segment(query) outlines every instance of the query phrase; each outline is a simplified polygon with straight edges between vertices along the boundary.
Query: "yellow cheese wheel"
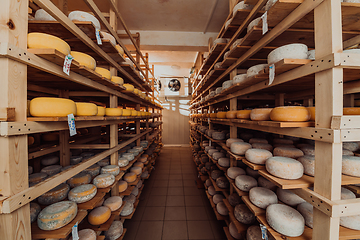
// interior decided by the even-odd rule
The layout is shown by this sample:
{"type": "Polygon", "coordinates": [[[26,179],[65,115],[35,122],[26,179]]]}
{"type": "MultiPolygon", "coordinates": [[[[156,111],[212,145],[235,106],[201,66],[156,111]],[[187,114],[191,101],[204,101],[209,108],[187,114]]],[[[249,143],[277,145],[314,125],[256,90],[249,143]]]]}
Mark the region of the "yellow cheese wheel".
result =
{"type": "Polygon", "coordinates": [[[224,119],[222,118],[226,118],[226,112],[218,112],[216,117],[219,118],[224,119]]]}
{"type": "Polygon", "coordinates": [[[123,109],[122,116],[131,116],[131,112],[132,114],[131,110],[132,109],[123,109]]]}
{"type": "Polygon", "coordinates": [[[89,213],[88,218],[89,223],[93,225],[100,225],[108,221],[111,215],[111,211],[108,207],[104,206],[100,206],[100,207],[94,209],[89,213]]]}
{"type": "Polygon", "coordinates": [[[116,211],[117,210],[121,207],[122,203],[122,198],[119,196],[114,196],[110,197],[104,201],[103,205],[107,207],[112,211],[116,211]]]}
{"type": "Polygon", "coordinates": [[[360,115],[360,107],[352,107],[350,108],[343,108],[343,115],[360,115]]]}
{"type": "Polygon", "coordinates": [[[105,188],[111,186],[115,181],[115,176],[111,174],[105,173],[107,174],[101,174],[97,176],[93,179],[93,184],[98,188],[105,188]]]}
{"type": "Polygon", "coordinates": [[[123,56],[124,55],[124,51],[122,47],[120,45],[116,45],[115,47],[116,49],[119,53],[119,54],[123,56]]]}
{"type": "Polygon", "coordinates": [[[128,186],[128,185],[127,181],[120,180],[118,183],[119,192],[121,193],[122,192],[126,191],[126,190],[128,186]]]}
{"type": "Polygon", "coordinates": [[[52,35],[42,33],[38,33],[32,32],[34,33],[29,33],[27,39],[27,47],[30,49],[55,49],[66,55],[70,54],[71,50],[69,45],[63,40],[59,38],[52,35]]]}
{"type": "Polygon", "coordinates": [[[235,116],[239,119],[250,119],[250,114],[252,110],[239,110],[238,112],[237,110],[237,115],[235,116]]]}
{"type": "Polygon", "coordinates": [[[85,172],[81,172],[71,178],[67,180],[67,182],[70,186],[72,188],[76,187],[81,185],[88,184],[91,182],[91,175],[85,172]]]}
{"type": "Polygon", "coordinates": [[[38,202],[43,205],[50,205],[63,200],[66,198],[70,189],[69,185],[65,183],[63,183],[58,186],[45,193],[39,197],[37,198],[38,202]]]}
{"type": "Polygon", "coordinates": [[[124,84],[122,85],[126,88],[126,92],[127,91],[133,92],[134,90],[134,86],[130,84],[124,84]]]}
{"type": "Polygon", "coordinates": [[[71,201],[63,201],[51,205],[43,209],[39,214],[37,220],[38,227],[43,230],[53,230],[58,229],[68,224],[69,223],[76,217],[77,213],[77,204],[71,201]]]}
{"type": "Polygon", "coordinates": [[[272,110],[270,114],[270,118],[272,121],[287,122],[304,122],[309,120],[310,116],[309,112],[306,107],[298,106],[282,106],[280,107],[276,107],[272,110]]]}
{"type": "Polygon", "coordinates": [[[139,93],[139,89],[136,88],[135,87],[133,92],[138,95],[139,93]]]}
{"type": "Polygon", "coordinates": [[[99,106],[97,106],[98,110],[98,112],[96,116],[104,116],[106,112],[105,109],[105,107],[99,106]]]}
{"type": "Polygon", "coordinates": [[[310,121],[315,121],[315,107],[307,107],[308,112],[309,110],[310,117],[310,121]]]}
{"type": "Polygon", "coordinates": [[[28,146],[29,146],[33,145],[35,141],[34,137],[28,135],[28,146]]]}
{"type": "Polygon", "coordinates": [[[253,109],[250,114],[250,119],[254,121],[266,121],[270,120],[270,114],[272,110],[272,108],[260,108],[256,109],[253,109]]]}
{"type": "Polygon", "coordinates": [[[97,193],[97,189],[95,185],[91,184],[85,184],[76,187],[72,189],[71,190],[68,194],[68,198],[69,200],[77,203],[81,203],[86,202],[92,199],[97,193]]]}
{"type": "Polygon", "coordinates": [[[131,110],[131,116],[137,116],[138,115],[136,110],[131,110]]]}
{"type": "Polygon", "coordinates": [[[112,76],[111,79],[112,82],[122,85],[124,84],[124,82],[123,78],[116,76],[112,76]]]}
{"type": "Polygon", "coordinates": [[[102,76],[103,77],[109,80],[110,80],[112,76],[111,75],[110,71],[104,68],[96,67],[95,69],[95,73],[96,72],[102,76]]]}
{"type": "MultiPolygon", "coordinates": [[[[211,113],[210,116],[210,118],[217,118],[217,113],[211,113]]],[[[194,114],[196,115],[198,114],[194,114]]],[[[195,116],[195,117],[196,117],[197,116],[195,116]]]]}
{"type": "Polygon", "coordinates": [[[122,109],[120,108],[107,108],[105,109],[106,113],[106,116],[122,116],[122,109]]]}
{"type": "Polygon", "coordinates": [[[72,114],[76,115],[77,111],[75,102],[69,99],[59,98],[43,97],[39,97],[31,100],[30,105],[30,114],[35,117],[68,117],[66,116],[72,113],[72,114]]]}
{"type": "Polygon", "coordinates": [[[71,51],[71,56],[75,58],[73,59],[80,63],[79,64],[88,68],[92,70],[95,70],[96,66],[96,62],[94,58],[87,54],[75,51],[71,51]]]}
{"type": "Polygon", "coordinates": [[[137,177],[136,173],[132,172],[128,172],[130,173],[126,173],[123,177],[123,178],[126,182],[131,183],[135,181],[137,177]]]}
{"type": "Polygon", "coordinates": [[[98,112],[98,106],[96,104],[90,103],[80,102],[76,102],[77,111],[76,116],[96,116],[98,112]]]}
{"type": "MultiPolygon", "coordinates": [[[[229,111],[227,112],[226,113],[226,118],[230,119],[234,119],[237,118],[237,111],[229,111]]],[[[206,113],[205,115],[207,115],[206,113]]]]}

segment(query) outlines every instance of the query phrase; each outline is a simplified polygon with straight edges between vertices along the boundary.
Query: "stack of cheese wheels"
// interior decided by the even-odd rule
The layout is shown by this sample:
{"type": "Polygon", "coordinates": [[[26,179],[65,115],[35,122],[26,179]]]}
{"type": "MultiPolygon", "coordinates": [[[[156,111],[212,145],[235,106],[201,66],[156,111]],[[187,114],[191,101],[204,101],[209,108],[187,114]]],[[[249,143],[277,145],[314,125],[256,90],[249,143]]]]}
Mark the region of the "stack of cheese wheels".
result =
{"type": "MultiPolygon", "coordinates": [[[[96,232],[94,230],[90,229],[83,229],[78,232],[78,238],[79,236],[78,240],[96,240],[97,238],[96,232]]],[[[69,239],[70,240],[75,240],[72,235],[69,239]]]]}
{"type": "Polygon", "coordinates": [[[40,204],[45,205],[50,205],[57,202],[64,200],[67,196],[70,189],[69,185],[65,183],[63,183],[58,186],[47,192],[42,195],[37,199],[40,204]]]}
{"type": "Polygon", "coordinates": [[[76,187],[72,189],[71,190],[68,195],[68,199],[71,201],[78,203],[81,203],[86,202],[92,199],[97,193],[97,189],[95,185],[91,184],[85,184],[76,187]]]}
{"type": "Polygon", "coordinates": [[[241,110],[237,111],[237,113],[236,117],[239,119],[250,119],[250,115],[252,110],[241,110]]]}
{"type": "Polygon", "coordinates": [[[263,209],[266,209],[269,205],[278,203],[277,195],[272,191],[266,188],[260,187],[255,187],[249,190],[249,198],[252,203],[256,206],[263,209]]]}
{"type": "Polygon", "coordinates": [[[118,108],[106,108],[105,111],[106,116],[116,116],[114,117],[122,116],[122,110],[124,109],[118,108]]]}
{"type": "Polygon", "coordinates": [[[122,85],[124,84],[124,82],[123,78],[116,76],[112,76],[111,79],[112,82],[122,85]]]}
{"type": "Polygon", "coordinates": [[[34,33],[29,33],[27,37],[27,47],[30,49],[55,49],[64,54],[65,55],[69,55],[71,51],[70,47],[66,42],[59,38],[48,34],[40,33],[32,32],[34,33]]]}
{"type": "Polygon", "coordinates": [[[75,51],[71,51],[71,56],[75,58],[73,59],[76,60],[79,64],[88,68],[92,70],[95,70],[96,66],[96,62],[94,58],[87,54],[75,51]]]}
{"type": "Polygon", "coordinates": [[[267,150],[263,149],[248,149],[245,153],[245,157],[249,162],[262,165],[266,163],[267,159],[268,159],[273,156],[271,152],[267,150]]]}
{"type": "Polygon", "coordinates": [[[236,187],[243,191],[247,192],[254,187],[257,187],[257,183],[256,179],[250,176],[246,175],[240,175],[235,178],[235,183],[236,187]]]}
{"type": "Polygon", "coordinates": [[[284,106],[280,107],[273,108],[270,114],[270,118],[272,121],[287,122],[302,122],[309,121],[311,116],[307,108],[306,107],[298,106],[284,106]]]}
{"type": "Polygon", "coordinates": [[[273,109],[271,108],[260,108],[256,109],[253,109],[250,114],[250,119],[254,121],[266,121],[270,120],[270,114],[273,109]]]}
{"type": "Polygon", "coordinates": [[[86,12],[80,11],[73,11],[69,13],[68,18],[73,21],[83,21],[88,22],[86,21],[91,21],[97,30],[100,30],[101,26],[100,23],[97,18],[90,14],[86,12]]]}
{"type": "Polygon", "coordinates": [[[271,174],[277,177],[285,179],[298,179],[302,177],[303,175],[304,168],[302,164],[298,161],[294,159],[285,157],[270,157],[266,162],[266,170],[271,174]]]}
{"type": "Polygon", "coordinates": [[[107,79],[110,80],[111,80],[112,75],[111,75],[110,71],[104,68],[98,67],[96,67],[95,69],[95,73],[96,72],[102,76],[102,77],[107,79]]]}
{"type": "Polygon", "coordinates": [[[112,240],[116,240],[120,238],[123,233],[123,223],[120,221],[113,221],[113,222],[110,227],[106,232],[105,230],[105,235],[106,239],[112,240]]]}
{"type": "Polygon", "coordinates": [[[111,211],[108,207],[104,206],[101,206],[94,209],[90,212],[88,216],[88,220],[91,225],[100,225],[108,221],[111,216],[111,211]]]}
{"type": "Polygon", "coordinates": [[[43,230],[55,230],[60,228],[68,224],[69,223],[76,217],[78,208],[76,203],[71,201],[60,201],[62,202],[55,203],[43,209],[39,214],[37,218],[37,223],[39,228],[43,230]]]}
{"type": "Polygon", "coordinates": [[[120,167],[117,165],[106,165],[108,166],[104,166],[101,170],[101,174],[106,174],[106,173],[116,176],[120,173],[120,167]]]}
{"type": "Polygon", "coordinates": [[[115,181],[115,176],[111,174],[105,173],[107,174],[101,174],[97,176],[93,179],[93,184],[98,188],[105,188],[111,186],[115,181]]]}
{"type": "Polygon", "coordinates": [[[75,102],[69,99],[58,98],[44,97],[39,97],[31,100],[30,105],[30,112],[31,116],[38,117],[66,117],[70,114],[72,114],[76,115],[77,111],[77,110],[75,102]]]}
{"type": "Polygon", "coordinates": [[[81,185],[88,184],[90,183],[92,178],[91,175],[85,172],[80,172],[80,173],[67,180],[67,182],[70,186],[72,188],[76,187],[81,185]]]}
{"type": "Polygon", "coordinates": [[[133,92],[134,90],[134,86],[131,84],[126,84],[128,83],[122,85],[126,88],[126,92],[127,91],[133,92]]]}
{"type": "Polygon", "coordinates": [[[111,197],[110,197],[104,201],[103,205],[107,207],[112,211],[115,211],[119,209],[122,205],[122,198],[119,196],[113,196],[111,197]]]}
{"type": "Polygon", "coordinates": [[[98,108],[96,104],[90,103],[80,102],[76,102],[76,106],[77,110],[76,112],[76,116],[96,116],[98,112],[98,108]]]}

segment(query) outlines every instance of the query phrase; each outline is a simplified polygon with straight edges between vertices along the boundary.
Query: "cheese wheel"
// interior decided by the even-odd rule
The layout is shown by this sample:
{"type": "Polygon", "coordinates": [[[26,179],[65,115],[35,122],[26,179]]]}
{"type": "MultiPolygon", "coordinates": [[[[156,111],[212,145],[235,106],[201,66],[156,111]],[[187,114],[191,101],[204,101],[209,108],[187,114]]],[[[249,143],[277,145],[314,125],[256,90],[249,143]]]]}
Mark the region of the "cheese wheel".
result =
{"type": "Polygon", "coordinates": [[[277,187],[275,184],[261,176],[259,176],[258,181],[258,185],[261,187],[269,189],[274,192],[276,191],[277,187]]]}
{"type": "Polygon", "coordinates": [[[226,113],[226,118],[229,119],[233,119],[237,118],[237,111],[229,111],[227,112],[226,113]]]}
{"type": "Polygon", "coordinates": [[[250,114],[250,119],[254,121],[269,121],[270,119],[270,114],[272,110],[272,108],[260,108],[256,109],[253,109],[250,114]]]}
{"type": "Polygon", "coordinates": [[[352,107],[350,108],[343,108],[343,115],[360,115],[360,107],[352,107]]]}
{"type": "Polygon", "coordinates": [[[238,176],[241,175],[245,175],[246,173],[244,169],[237,167],[231,167],[227,169],[227,174],[229,178],[234,179],[238,176]]]}
{"type": "Polygon", "coordinates": [[[61,165],[50,165],[52,166],[48,166],[41,169],[41,172],[46,173],[48,176],[52,176],[59,173],[61,171],[62,167],[61,165]]]}
{"type": "Polygon", "coordinates": [[[115,181],[115,176],[107,173],[108,174],[101,174],[97,176],[93,179],[93,184],[98,188],[105,188],[111,186],[115,181]]]}
{"type": "Polygon", "coordinates": [[[314,176],[315,172],[315,156],[310,155],[306,155],[297,159],[303,166],[304,168],[304,173],[311,176],[314,176]]]}
{"type": "Polygon", "coordinates": [[[127,190],[128,184],[126,181],[120,180],[118,183],[118,188],[120,193],[121,193],[127,190]]]}
{"type": "Polygon", "coordinates": [[[239,204],[235,206],[234,211],[234,215],[237,220],[241,223],[246,224],[252,224],[256,222],[255,216],[249,209],[245,204],[239,204]]]}
{"type": "Polygon", "coordinates": [[[227,216],[229,215],[229,211],[226,206],[223,202],[221,202],[216,205],[216,209],[219,214],[223,216],[227,216]]]}
{"type": "MultiPolygon", "coordinates": [[[[262,71],[267,68],[268,68],[268,64],[257,64],[259,65],[255,65],[251,67],[247,70],[247,77],[249,78],[257,75],[262,71]]],[[[249,25],[249,26],[254,22],[258,19],[256,19],[254,20],[249,25]]]]}
{"type": "Polygon", "coordinates": [[[356,196],[353,192],[346,188],[342,187],[341,188],[341,200],[355,199],[356,197],[356,196]]]}
{"type": "MultiPolygon", "coordinates": [[[[95,231],[91,229],[81,229],[83,230],[78,231],[78,235],[79,239],[77,240],[96,240],[97,236],[95,231]]],[[[69,240],[73,240],[73,237],[70,237],[69,240]]]]}
{"type": "Polygon", "coordinates": [[[32,166],[28,166],[28,175],[32,174],[33,172],[33,167],[32,166]]]}
{"type": "Polygon", "coordinates": [[[104,167],[110,165],[110,159],[111,158],[107,157],[103,159],[96,163],[101,167],[104,167]]]}
{"type": "Polygon", "coordinates": [[[212,156],[215,161],[216,159],[216,161],[223,157],[225,157],[225,154],[222,152],[217,152],[219,151],[215,152],[214,152],[212,156]]]}
{"type": "Polygon", "coordinates": [[[114,37],[110,34],[106,32],[102,31],[99,32],[101,33],[103,37],[102,36],[102,40],[108,40],[114,45],[116,45],[116,41],[114,37]]]}
{"type": "Polygon", "coordinates": [[[355,152],[359,149],[359,145],[355,142],[343,142],[343,149],[349,150],[350,151],[355,152]]]}
{"type": "Polygon", "coordinates": [[[36,173],[29,175],[29,184],[35,184],[45,180],[48,176],[46,173],[42,172],[38,173],[36,173]]]}
{"type": "Polygon", "coordinates": [[[123,85],[124,81],[123,78],[116,76],[112,76],[111,79],[111,81],[118,84],[123,85]]]}
{"type": "Polygon", "coordinates": [[[273,156],[271,152],[267,150],[261,149],[248,149],[245,153],[245,158],[250,162],[257,164],[265,164],[266,160],[273,156]]]}
{"type": "Polygon", "coordinates": [[[226,112],[217,112],[216,118],[221,118],[222,119],[226,118],[226,112]]]}
{"type": "Polygon", "coordinates": [[[270,52],[267,58],[267,61],[269,65],[274,64],[284,59],[307,59],[308,57],[308,47],[304,44],[298,43],[294,43],[292,44],[288,44],[277,48],[270,52]]]}
{"type": "Polygon", "coordinates": [[[101,26],[100,27],[100,23],[97,18],[92,15],[89,13],[81,11],[73,11],[69,13],[68,18],[73,21],[91,21],[97,30],[100,30],[101,26]]]}
{"type": "Polygon", "coordinates": [[[127,91],[133,92],[134,90],[134,86],[131,84],[123,84],[123,88],[124,86],[126,88],[126,92],[127,91]]]}
{"type": "Polygon", "coordinates": [[[134,160],[134,154],[132,153],[124,153],[123,152],[122,157],[128,159],[130,161],[134,160]]]}
{"type": "Polygon", "coordinates": [[[238,233],[238,231],[235,224],[232,222],[230,222],[229,227],[229,232],[232,237],[237,240],[241,240],[245,238],[244,237],[242,233],[238,233]]]}
{"type": "Polygon", "coordinates": [[[77,111],[76,116],[96,116],[98,112],[98,108],[96,104],[90,103],[80,102],[76,102],[77,111]]]}
{"type": "Polygon", "coordinates": [[[76,60],[79,64],[88,68],[92,70],[95,70],[96,66],[96,62],[94,58],[87,54],[75,51],[71,51],[71,56],[75,58],[73,59],[76,60]]]}
{"type": "Polygon", "coordinates": [[[149,176],[149,172],[146,170],[141,174],[141,178],[147,178],[149,176]]]}
{"type": "Polygon", "coordinates": [[[312,121],[315,121],[315,107],[307,107],[307,109],[310,115],[310,119],[308,120],[312,121]]]}
{"type": "Polygon", "coordinates": [[[43,97],[39,97],[31,100],[30,105],[30,114],[35,117],[67,117],[67,115],[72,114],[76,115],[76,106],[75,102],[69,99],[59,98],[43,97]]]}
{"type": "Polygon", "coordinates": [[[224,176],[220,176],[222,177],[218,177],[216,180],[216,185],[220,188],[225,189],[229,187],[229,183],[226,177],[224,176]]]}
{"type": "Polygon", "coordinates": [[[115,47],[119,54],[123,56],[124,54],[124,50],[121,46],[117,44],[115,47]]]}
{"type": "Polygon", "coordinates": [[[294,159],[285,157],[271,157],[273,158],[269,158],[266,162],[266,170],[271,174],[277,177],[285,179],[298,179],[302,177],[303,175],[304,168],[302,164],[298,161],[294,159]]]}
{"type": "Polygon", "coordinates": [[[303,146],[305,147],[301,147],[300,149],[304,154],[305,155],[310,155],[314,156],[315,154],[315,147],[313,146],[303,146]]]}
{"type": "Polygon", "coordinates": [[[82,171],[89,174],[90,174],[91,178],[93,178],[98,175],[99,175],[100,171],[100,166],[96,164],[93,165],[88,168],[82,171]]]}
{"type": "Polygon", "coordinates": [[[122,212],[119,214],[122,216],[127,216],[131,215],[134,210],[134,206],[133,203],[132,203],[128,201],[126,201],[123,208],[122,212]]]}
{"type": "Polygon", "coordinates": [[[242,191],[249,192],[251,188],[256,187],[257,187],[257,183],[256,179],[250,176],[246,175],[240,175],[235,178],[235,183],[236,187],[237,187],[242,191]]]}
{"type": "Polygon", "coordinates": [[[59,157],[57,156],[44,156],[41,160],[41,164],[45,166],[53,165],[59,162],[59,157]]]}
{"type": "Polygon", "coordinates": [[[205,182],[206,187],[208,187],[212,186],[212,183],[210,179],[207,179],[205,182]]]}
{"type": "Polygon", "coordinates": [[[252,146],[252,148],[257,149],[263,149],[271,152],[273,149],[272,145],[264,143],[253,143],[252,146]]]}
{"type": "Polygon", "coordinates": [[[122,205],[122,198],[119,196],[113,196],[111,197],[110,197],[104,201],[103,205],[107,207],[112,211],[115,211],[119,209],[122,205]]]}
{"type": "Polygon", "coordinates": [[[121,167],[125,167],[129,164],[129,160],[125,158],[122,157],[118,159],[118,165],[121,167]]]}
{"type": "Polygon", "coordinates": [[[111,240],[116,240],[120,238],[123,233],[123,223],[120,221],[113,221],[113,222],[110,227],[106,232],[105,230],[105,235],[106,239],[111,240]]]}
{"type": "Polygon", "coordinates": [[[114,117],[122,116],[122,110],[124,109],[118,108],[106,108],[105,111],[106,116],[116,116],[114,117]]]}
{"type": "Polygon", "coordinates": [[[210,113],[210,118],[217,118],[217,113],[210,113]]]}
{"type": "Polygon", "coordinates": [[[140,167],[132,167],[131,169],[130,167],[130,172],[133,172],[137,175],[141,175],[142,172],[142,168],[140,167]]]}
{"type": "Polygon", "coordinates": [[[260,138],[251,138],[249,141],[250,144],[257,143],[263,143],[268,144],[268,141],[266,139],[260,138]]]}
{"type": "Polygon", "coordinates": [[[135,110],[131,110],[131,116],[137,116],[137,111],[135,110]]]}
{"type": "Polygon", "coordinates": [[[311,116],[308,111],[306,107],[298,106],[283,106],[281,107],[276,107],[272,110],[270,114],[270,118],[272,121],[289,122],[302,122],[309,121],[311,116]]]}
{"type": "Polygon", "coordinates": [[[106,108],[101,106],[97,106],[98,108],[98,112],[96,116],[104,116],[106,112],[105,108],[106,110],[106,108]]]}
{"type": "Polygon", "coordinates": [[[276,231],[286,236],[293,237],[297,237],[303,234],[305,225],[305,220],[299,212],[292,208],[288,206],[281,204],[274,204],[269,206],[266,210],[266,219],[269,225],[276,231]]]}
{"type": "Polygon", "coordinates": [[[225,200],[225,197],[221,194],[215,194],[212,199],[215,205],[223,201],[224,198],[225,200]]]}
{"type": "Polygon", "coordinates": [[[232,153],[239,155],[244,155],[247,150],[251,148],[252,148],[251,144],[243,142],[235,142],[231,144],[230,149],[232,153]]]}
{"type": "Polygon", "coordinates": [[[71,201],[64,201],[56,203],[55,203],[43,209],[39,214],[37,218],[37,224],[40,229],[45,230],[55,230],[60,228],[68,224],[69,223],[76,217],[77,213],[77,204],[71,201]]]}
{"type": "Polygon", "coordinates": [[[76,187],[81,185],[88,184],[91,182],[91,175],[85,172],[81,172],[71,178],[67,180],[67,182],[70,186],[72,188],[76,187]]]}
{"type": "MultiPolygon", "coordinates": [[[[253,225],[249,227],[248,228],[246,232],[246,240],[262,240],[262,231],[259,225],[253,225]]],[[[269,240],[274,240],[274,238],[270,235],[268,231],[266,231],[269,240]]]]}
{"type": "Polygon", "coordinates": [[[342,159],[342,173],[348,175],[358,177],[360,177],[360,157],[354,156],[344,156],[343,154],[342,159]]]}
{"type": "Polygon", "coordinates": [[[210,177],[214,180],[215,180],[220,177],[223,176],[223,172],[219,170],[213,170],[210,175],[212,176],[210,177]]]}
{"type": "Polygon", "coordinates": [[[360,215],[356,215],[352,216],[342,217],[340,219],[340,225],[347,228],[355,230],[360,230],[360,215]]]}
{"type": "Polygon", "coordinates": [[[36,220],[39,213],[40,213],[41,209],[40,205],[34,202],[30,202],[30,217],[31,223],[32,223],[36,220]]]}
{"type": "Polygon", "coordinates": [[[136,187],[134,188],[133,189],[131,193],[131,195],[135,195],[133,196],[137,197],[139,193],[139,189],[136,187]]]}
{"type": "Polygon", "coordinates": [[[86,202],[94,198],[97,193],[97,189],[95,185],[91,184],[83,184],[85,185],[81,185],[77,186],[70,190],[68,197],[69,200],[77,203],[81,203],[86,202]]]}
{"type": "Polygon", "coordinates": [[[65,183],[63,183],[61,184],[47,192],[37,198],[38,202],[43,205],[50,205],[54,203],[59,202],[65,199],[67,196],[70,189],[69,185],[65,183]]]}
{"type": "Polygon", "coordinates": [[[310,203],[306,202],[303,202],[297,206],[297,210],[303,217],[305,221],[305,223],[308,227],[313,228],[313,207],[310,203]]]}
{"type": "Polygon", "coordinates": [[[137,183],[136,188],[140,189],[143,185],[143,181],[141,180],[137,183]]]}
{"type": "Polygon", "coordinates": [[[234,138],[230,138],[226,140],[226,145],[227,147],[231,147],[231,144],[235,142],[245,142],[241,139],[234,138]]]}
{"type": "Polygon", "coordinates": [[[214,187],[215,186],[210,186],[209,185],[208,190],[209,195],[213,196],[213,195],[217,194],[217,192],[214,187]]]}
{"type": "Polygon", "coordinates": [[[230,159],[228,158],[221,158],[218,160],[218,164],[222,167],[226,168],[230,167],[230,159]]]}
{"type": "Polygon", "coordinates": [[[111,80],[112,75],[111,75],[110,71],[104,68],[98,67],[96,67],[95,70],[95,72],[99,74],[104,78],[109,79],[107,80],[111,80]]]}
{"type": "Polygon", "coordinates": [[[134,204],[137,199],[136,198],[134,195],[130,194],[130,195],[124,197],[123,200],[124,202],[134,204]]]}
{"type": "Polygon", "coordinates": [[[70,54],[70,46],[63,40],[55,36],[43,33],[42,33],[32,32],[34,33],[29,33],[27,36],[27,47],[30,49],[55,49],[62,53],[66,55],[70,54]]]}
{"type": "MultiPolygon", "coordinates": [[[[140,162],[137,162],[133,164],[134,167],[138,167],[143,168],[144,166],[144,164],[140,162]]],[[[138,159],[138,161],[139,161],[139,160],[138,159]]]]}
{"type": "Polygon", "coordinates": [[[277,195],[272,191],[266,188],[260,187],[255,187],[249,190],[249,200],[256,206],[263,209],[266,209],[269,205],[278,203],[277,195]]]}
{"type": "MultiPolygon", "coordinates": [[[[70,159],[70,163],[71,165],[75,165],[81,162],[83,159],[81,156],[71,156],[70,159]]],[[[62,172],[64,169],[63,167],[62,172]]]]}
{"type": "Polygon", "coordinates": [[[88,222],[92,225],[100,225],[108,221],[111,216],[111,211],[108,207],[104,206],[101,206],[94,209],[89,213],[88,218],[88,222]]]}
{"type": "Polygon", "coordinates": [[[276,147],[273,152],[274,154],[274,156],[279,156],[284,157],[297,159],[298,158],[304,156],[304,154],[300,149],[294,148],[280,147],[276,147]]]}
{"type": "Polygon", "coordinates": [[[35,20],[50,21],[58,21],[54,18],[48,13],[43,9],[38,9],[35,14],[35,20]]]}
{"type": "Polygon", "coordinates": [[[230,205],[234,207],[242,202],[241,199],[241,198],[235,191],[234,193],[229,195],[228,198],[228,202],[229,200],[230,205]]]}
{"type": "Polygon", "coordinates": [[[294,193],[290,190],[289,190],[278,188],[276,194],[277,192],[278,199],[282,202],[292,207],[296,207],[299,204],[304,202],[306,201],[294,193]]]}
{"type": "Polygon", "coordinates": [[[256,179],[261,176],[260,175],[260,173],[259,175],[258,170],[254,170],[249,167],[247,167],[246,170],[247,175],[248,175],[256,179]]]}
{"type": "Polygon", "coordinates": [[[250,114],[252,110],[239,110],[238,112],[237,110],[237,115],[235,116],[239,119],[250,119],[250,114]]]}
{"type": "Polygon", "coordinates": [[[105,173],[111,174],[115,176],[117,176],[120,172],[120,167],[117,165],[106,165],[108,166],[104,166],[101,170],[101,174],[107,174],[105,173]]]}
{"type": "Polygon", "coordinates": [[[135,181],[137,177],[136,173],[132,172],[128,172],[130,173],[126,173],[123,177],[123,178],[126,182],[131,183],[135,181]]]}

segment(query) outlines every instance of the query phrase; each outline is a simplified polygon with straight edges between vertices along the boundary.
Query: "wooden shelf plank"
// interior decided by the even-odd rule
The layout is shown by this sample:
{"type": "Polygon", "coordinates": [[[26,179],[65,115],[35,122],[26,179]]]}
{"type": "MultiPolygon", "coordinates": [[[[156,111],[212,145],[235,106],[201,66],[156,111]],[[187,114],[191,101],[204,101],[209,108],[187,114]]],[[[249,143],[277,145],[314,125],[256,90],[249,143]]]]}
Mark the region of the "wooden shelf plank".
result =
{"type": "Polygon", "coordinates": [[[306,175],[303,175],[300,179],[292,180],[288,180],[279,178],[274,176],[269,173],[264,169],[258,171],[260,175],[264,177],[269,180],[275,184],[279,187],[283,189],[288,189],[307,188],[313,186],[314,180],[314,178],[310,176],[306,175]]]}
{"type": "Polygon", "coordinates": [[[265,169],[265,165],[256,164],[252,163],[247,160],[245,159],[247,158],[243,158],[242,161],[242,162],[252,169],[255,170],[260,170],[265,169]]]}
{"type": "Polygon", "coordinates": [[[104,197],[106,194],[106,192],[101,191],[97,191],[97,194],[90,200],[86,202],[77,204],[78,205],[78,209],[83,209],[90,210],[94,208],[104,197]]]}
{"type": "Polygon", "coordinates": [[[129,196],[134,188],[136,187],[134,186],[129,186],[128,184],[128,187],[124,192],[120,193],[120,196],[129,196]]]}
{"type": "Polygon", "coordinates": [[[253,212],[255,216],[264,215],[266,211],[264,210],[266,209],[262,209],[256,206],[250,201],[249,196],[242,196],[242,199],[243,201],[246,205],[251,211],[252,212],[253,212]]]}
{"type": "MultiPolygon", "coordinates": [[[[253,9],[238,9],[236,13],[233,16],[232,20],[230,24],[230,26],[232,25],[236,26],[240,26],[248,16],[252,10],[253,9]]],[[[260,17],[264,14],[264,11],[259,11],[254,18],[254,19],[260,17]]],[[[255,5],[254,3],[253,5],[255,5]]]]}

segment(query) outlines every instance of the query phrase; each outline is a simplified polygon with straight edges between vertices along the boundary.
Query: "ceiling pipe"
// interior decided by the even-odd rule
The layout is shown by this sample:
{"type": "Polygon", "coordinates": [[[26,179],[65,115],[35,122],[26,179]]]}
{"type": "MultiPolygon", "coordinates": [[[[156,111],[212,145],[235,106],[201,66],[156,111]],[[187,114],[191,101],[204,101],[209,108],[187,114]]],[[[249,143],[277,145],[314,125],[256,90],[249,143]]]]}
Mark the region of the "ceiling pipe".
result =
{"type": "Polygon", "coordinates": [[[203,33],[205,34],[206,33],[208,28],[210,24],[210,22],[212,18],[216,7],[218,3],[218,0],[215,0],[211,10],[211,12],[208,18],[205,29],[203,33]]]}

